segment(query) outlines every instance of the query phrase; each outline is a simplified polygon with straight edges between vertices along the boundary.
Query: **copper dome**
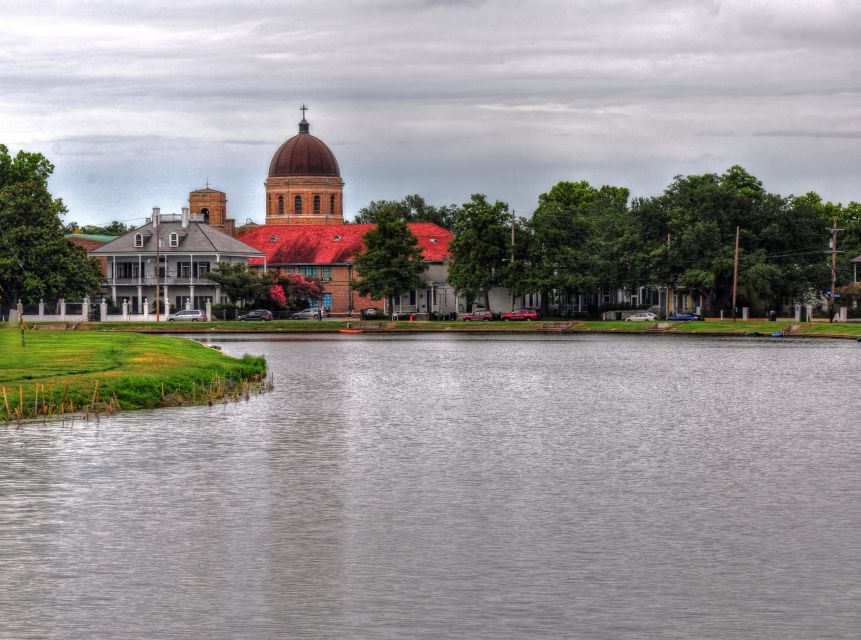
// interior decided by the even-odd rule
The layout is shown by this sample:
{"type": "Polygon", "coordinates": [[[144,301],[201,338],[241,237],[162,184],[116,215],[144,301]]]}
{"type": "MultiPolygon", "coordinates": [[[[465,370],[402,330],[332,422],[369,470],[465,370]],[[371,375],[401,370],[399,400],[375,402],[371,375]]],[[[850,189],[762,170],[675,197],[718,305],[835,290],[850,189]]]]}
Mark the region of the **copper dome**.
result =
{"type": "Polygon", "coordinates": [[[309,124],[303,118],[299,125],[299,133],[282,144],[274,155],[269,168],[269,177],[318,176],[329,176],[340,177],[339,167],[334,155],[324,142],[309,133],[309,124]]]}

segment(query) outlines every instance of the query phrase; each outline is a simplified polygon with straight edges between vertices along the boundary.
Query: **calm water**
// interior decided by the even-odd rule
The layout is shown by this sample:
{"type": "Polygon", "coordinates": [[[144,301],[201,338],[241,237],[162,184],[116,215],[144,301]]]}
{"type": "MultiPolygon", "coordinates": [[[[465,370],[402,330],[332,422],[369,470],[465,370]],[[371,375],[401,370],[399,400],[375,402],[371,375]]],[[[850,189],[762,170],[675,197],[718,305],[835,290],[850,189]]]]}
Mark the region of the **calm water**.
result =
{"type": "Polygon", "coordinates": [[[377,338],[362,336],[220,342],[229,354],[264,353],[275,374],[275,392],[239,405],[129,413],[95,424],[0,427],[0,638],[858,638],[861,630],[861,345],[854,342],[648,337],[483,337],[443,336],[377,338]]]}

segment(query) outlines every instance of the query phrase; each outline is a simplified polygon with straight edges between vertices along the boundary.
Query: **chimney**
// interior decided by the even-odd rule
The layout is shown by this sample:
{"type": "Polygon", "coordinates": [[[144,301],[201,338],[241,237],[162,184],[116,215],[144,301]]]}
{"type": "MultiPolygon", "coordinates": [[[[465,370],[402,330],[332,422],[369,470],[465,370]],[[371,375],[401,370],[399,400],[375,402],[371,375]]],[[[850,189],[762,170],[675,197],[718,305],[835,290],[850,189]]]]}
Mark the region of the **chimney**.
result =
{"type": "Polygon", "coordinates": [[[187,228],[189,223],[189,207],[184,207],[180,210],[182,211],[181,218],[181,224],[182,228],[187,228]]]}
{"type": "Polygon", "coordinates": [[[152,212],[152,218],[153,228],[158,227],[159,223],[160,209],[159,207],[153,207],[152,212]]]}

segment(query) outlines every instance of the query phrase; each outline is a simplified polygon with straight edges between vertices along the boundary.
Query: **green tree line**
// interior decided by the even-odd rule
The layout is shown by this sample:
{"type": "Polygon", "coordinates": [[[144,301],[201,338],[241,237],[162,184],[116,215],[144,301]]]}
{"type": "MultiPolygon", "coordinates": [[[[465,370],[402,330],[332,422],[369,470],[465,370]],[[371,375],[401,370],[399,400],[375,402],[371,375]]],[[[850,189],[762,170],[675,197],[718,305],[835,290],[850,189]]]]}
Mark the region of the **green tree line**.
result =
{"type": "Polygon", "coordinates": [[[393,212],[406,222],[431,221],[454,231],[448,280],[467,300],[486,303],[489,289],[503,285],[516,293],[540,292],[545,303],[557,294],[588,293],[601,289],[632,289],[644,285],[682,287],[702,295],[709,309],[727,309],[731,306],[736,230],[739,230],[739,290],[742,298],[754,297],[771,308],[817,298],[831,287],[831,227],[835,220],[838,227],[837,289],[849,301],[860,292],[853,286],[854,264],[850,261],[861,253],[861,204],[852,201],[847,205],[826,202],[814,192],[786,196],[766,191],[761,181],[738,165],[720,174],[677,176],[660,195],[632,199],[626,187],[563,181],[539,196],[536,209],[529,218],[514,216],[507,204],[478,193],[462,206],[433,207],[416,194],[397,201],[375,202],[361,211],[362,221],[373,221],[377,211],[393,212]]]}

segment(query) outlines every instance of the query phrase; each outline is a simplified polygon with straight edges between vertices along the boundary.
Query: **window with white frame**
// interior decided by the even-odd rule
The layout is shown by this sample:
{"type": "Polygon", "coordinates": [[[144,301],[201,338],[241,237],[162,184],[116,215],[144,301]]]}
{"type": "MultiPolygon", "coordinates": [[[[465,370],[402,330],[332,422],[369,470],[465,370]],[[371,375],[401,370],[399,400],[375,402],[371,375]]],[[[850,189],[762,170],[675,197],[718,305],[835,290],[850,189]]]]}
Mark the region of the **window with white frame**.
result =
{"type": "Polygon", "coordinates": [[[136,233],[134,237],[134,246],[137,247],[142,247],[143,245],[143,235],[140,233],[136,233]]]}
{"type": "Polygon", "coordinates": [[[177,247],[179,243],[179,237],[177,233],[175,232],[171,232],[169,238],[169,243],[171,247],[177,247]]]}

